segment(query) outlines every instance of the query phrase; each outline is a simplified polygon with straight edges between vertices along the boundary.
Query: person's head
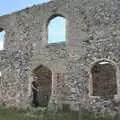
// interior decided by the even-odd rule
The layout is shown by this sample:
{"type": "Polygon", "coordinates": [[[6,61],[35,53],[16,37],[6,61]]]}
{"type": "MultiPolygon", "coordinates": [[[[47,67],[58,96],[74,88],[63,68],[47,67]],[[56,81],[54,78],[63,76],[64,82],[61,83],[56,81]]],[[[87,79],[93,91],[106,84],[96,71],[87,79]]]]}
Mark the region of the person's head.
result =
{"type": "Polygon", "coordinates": [[[36,87],[37,86],[38,86],[37,82],[35,80],[34,82],[33,80],[32,85],[36,87]]]}

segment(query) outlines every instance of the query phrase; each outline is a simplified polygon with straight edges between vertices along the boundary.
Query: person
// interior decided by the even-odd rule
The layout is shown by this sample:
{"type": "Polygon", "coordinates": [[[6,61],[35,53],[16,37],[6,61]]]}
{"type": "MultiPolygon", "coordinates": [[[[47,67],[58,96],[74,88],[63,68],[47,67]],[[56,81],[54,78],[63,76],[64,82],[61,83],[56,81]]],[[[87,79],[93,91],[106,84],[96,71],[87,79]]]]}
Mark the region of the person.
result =
{"type": "Polygon", "coordinates": [[[35,81],[32,82],[32,87],[33,97],[32,104],[34,107],[38,107],[39,105],[39,86],[37,82],[35,81]]]}

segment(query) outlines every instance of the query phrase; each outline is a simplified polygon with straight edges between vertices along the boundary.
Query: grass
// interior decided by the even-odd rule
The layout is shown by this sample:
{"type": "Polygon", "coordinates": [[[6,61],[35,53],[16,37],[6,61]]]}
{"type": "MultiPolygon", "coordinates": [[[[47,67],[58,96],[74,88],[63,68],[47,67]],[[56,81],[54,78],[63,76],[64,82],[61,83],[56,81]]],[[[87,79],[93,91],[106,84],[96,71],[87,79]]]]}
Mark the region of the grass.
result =
{"type": "Polygon", "coordinates": [[[26,110],[14,108],[6,108],[0,107],[0,120],[120,120],[120,118],[117,116],[116,115],[113,119],[111,116],[107,115],[105,116],[107,117],[102,117],[99,113],[98,117],[95,117],[94,113],[86,111],[87,110],[83,110],[80,112],[66,111],[50,112],[45,111],[47,110],[36,109],[32,110],[34,109],[26,109],[26,110]]]}
{"type": "Polygon", "coordinates": [[[22,111],[14,109],[15,108],[8,108],[10,109],[6,108],[0,108],[0,120],[33,120],[33,118],[28,116],[26,116],[26,111],[22,110],[22,111]]]}

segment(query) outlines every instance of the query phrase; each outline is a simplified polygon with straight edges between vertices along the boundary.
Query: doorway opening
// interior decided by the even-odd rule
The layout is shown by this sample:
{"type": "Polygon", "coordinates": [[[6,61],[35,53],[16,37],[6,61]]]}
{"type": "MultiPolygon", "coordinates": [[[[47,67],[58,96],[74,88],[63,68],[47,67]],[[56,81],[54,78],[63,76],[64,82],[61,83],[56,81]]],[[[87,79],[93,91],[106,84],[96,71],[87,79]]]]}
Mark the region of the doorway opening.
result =
{"type": "Polygon", "coordinates": [[[51,94],[52,77],[52,73],[50,69],[43,65],[40,65],[40,66],[35,69],[34,69],[33,73],[34,81],[32,83],[32,91],[33,95],[32,104],[37,107],[38,106],[43,107],[47,107],[47,105],[48,105],[51,94]]]}
{"type": "Polygon", "coordinates": [[[92,91],[93,89],[92,94],[94,96],[100,96],[104,98],[108,98],[113,97],[117,94],[117,83],[116,72],[117,72],[116,68],[114,64],[106,60],[101,60],[103,61],[96,62],[93,66],[91,70],[92,76],[92,91]]]}

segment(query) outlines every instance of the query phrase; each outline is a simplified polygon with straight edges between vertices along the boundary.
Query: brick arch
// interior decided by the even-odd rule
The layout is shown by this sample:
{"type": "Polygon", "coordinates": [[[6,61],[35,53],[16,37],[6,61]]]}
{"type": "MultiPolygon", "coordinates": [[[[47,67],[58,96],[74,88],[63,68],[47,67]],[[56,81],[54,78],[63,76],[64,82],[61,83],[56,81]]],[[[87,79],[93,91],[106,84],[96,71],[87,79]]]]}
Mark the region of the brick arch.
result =
{"type": "Polygon", "coordinates": [[[115,64],[110,61],[106,60],[101,60],[96,62],[95,62],[92,67],[91,70],[91,80],[92,84],[91,82],[92,90],[91,95],[94,96],[99,96],[104,98],[115,97],[113,96],[117,94],[117,69],[115,64]]]}
{"type": "Polygon", "coordinates": [[[51,97],[51,92],[52,78],[52,74],[51,70],[47,67],[43,65],[40,65],[34,69],[33,72],[33,78],[32,87],[33,97],[32,101],[33,105],[38,106],[44,107],[48,105],[50,97],[51,97]],[[37,92],[36,89],[34,89],[34,87],[37,88],[37,92]]]}

